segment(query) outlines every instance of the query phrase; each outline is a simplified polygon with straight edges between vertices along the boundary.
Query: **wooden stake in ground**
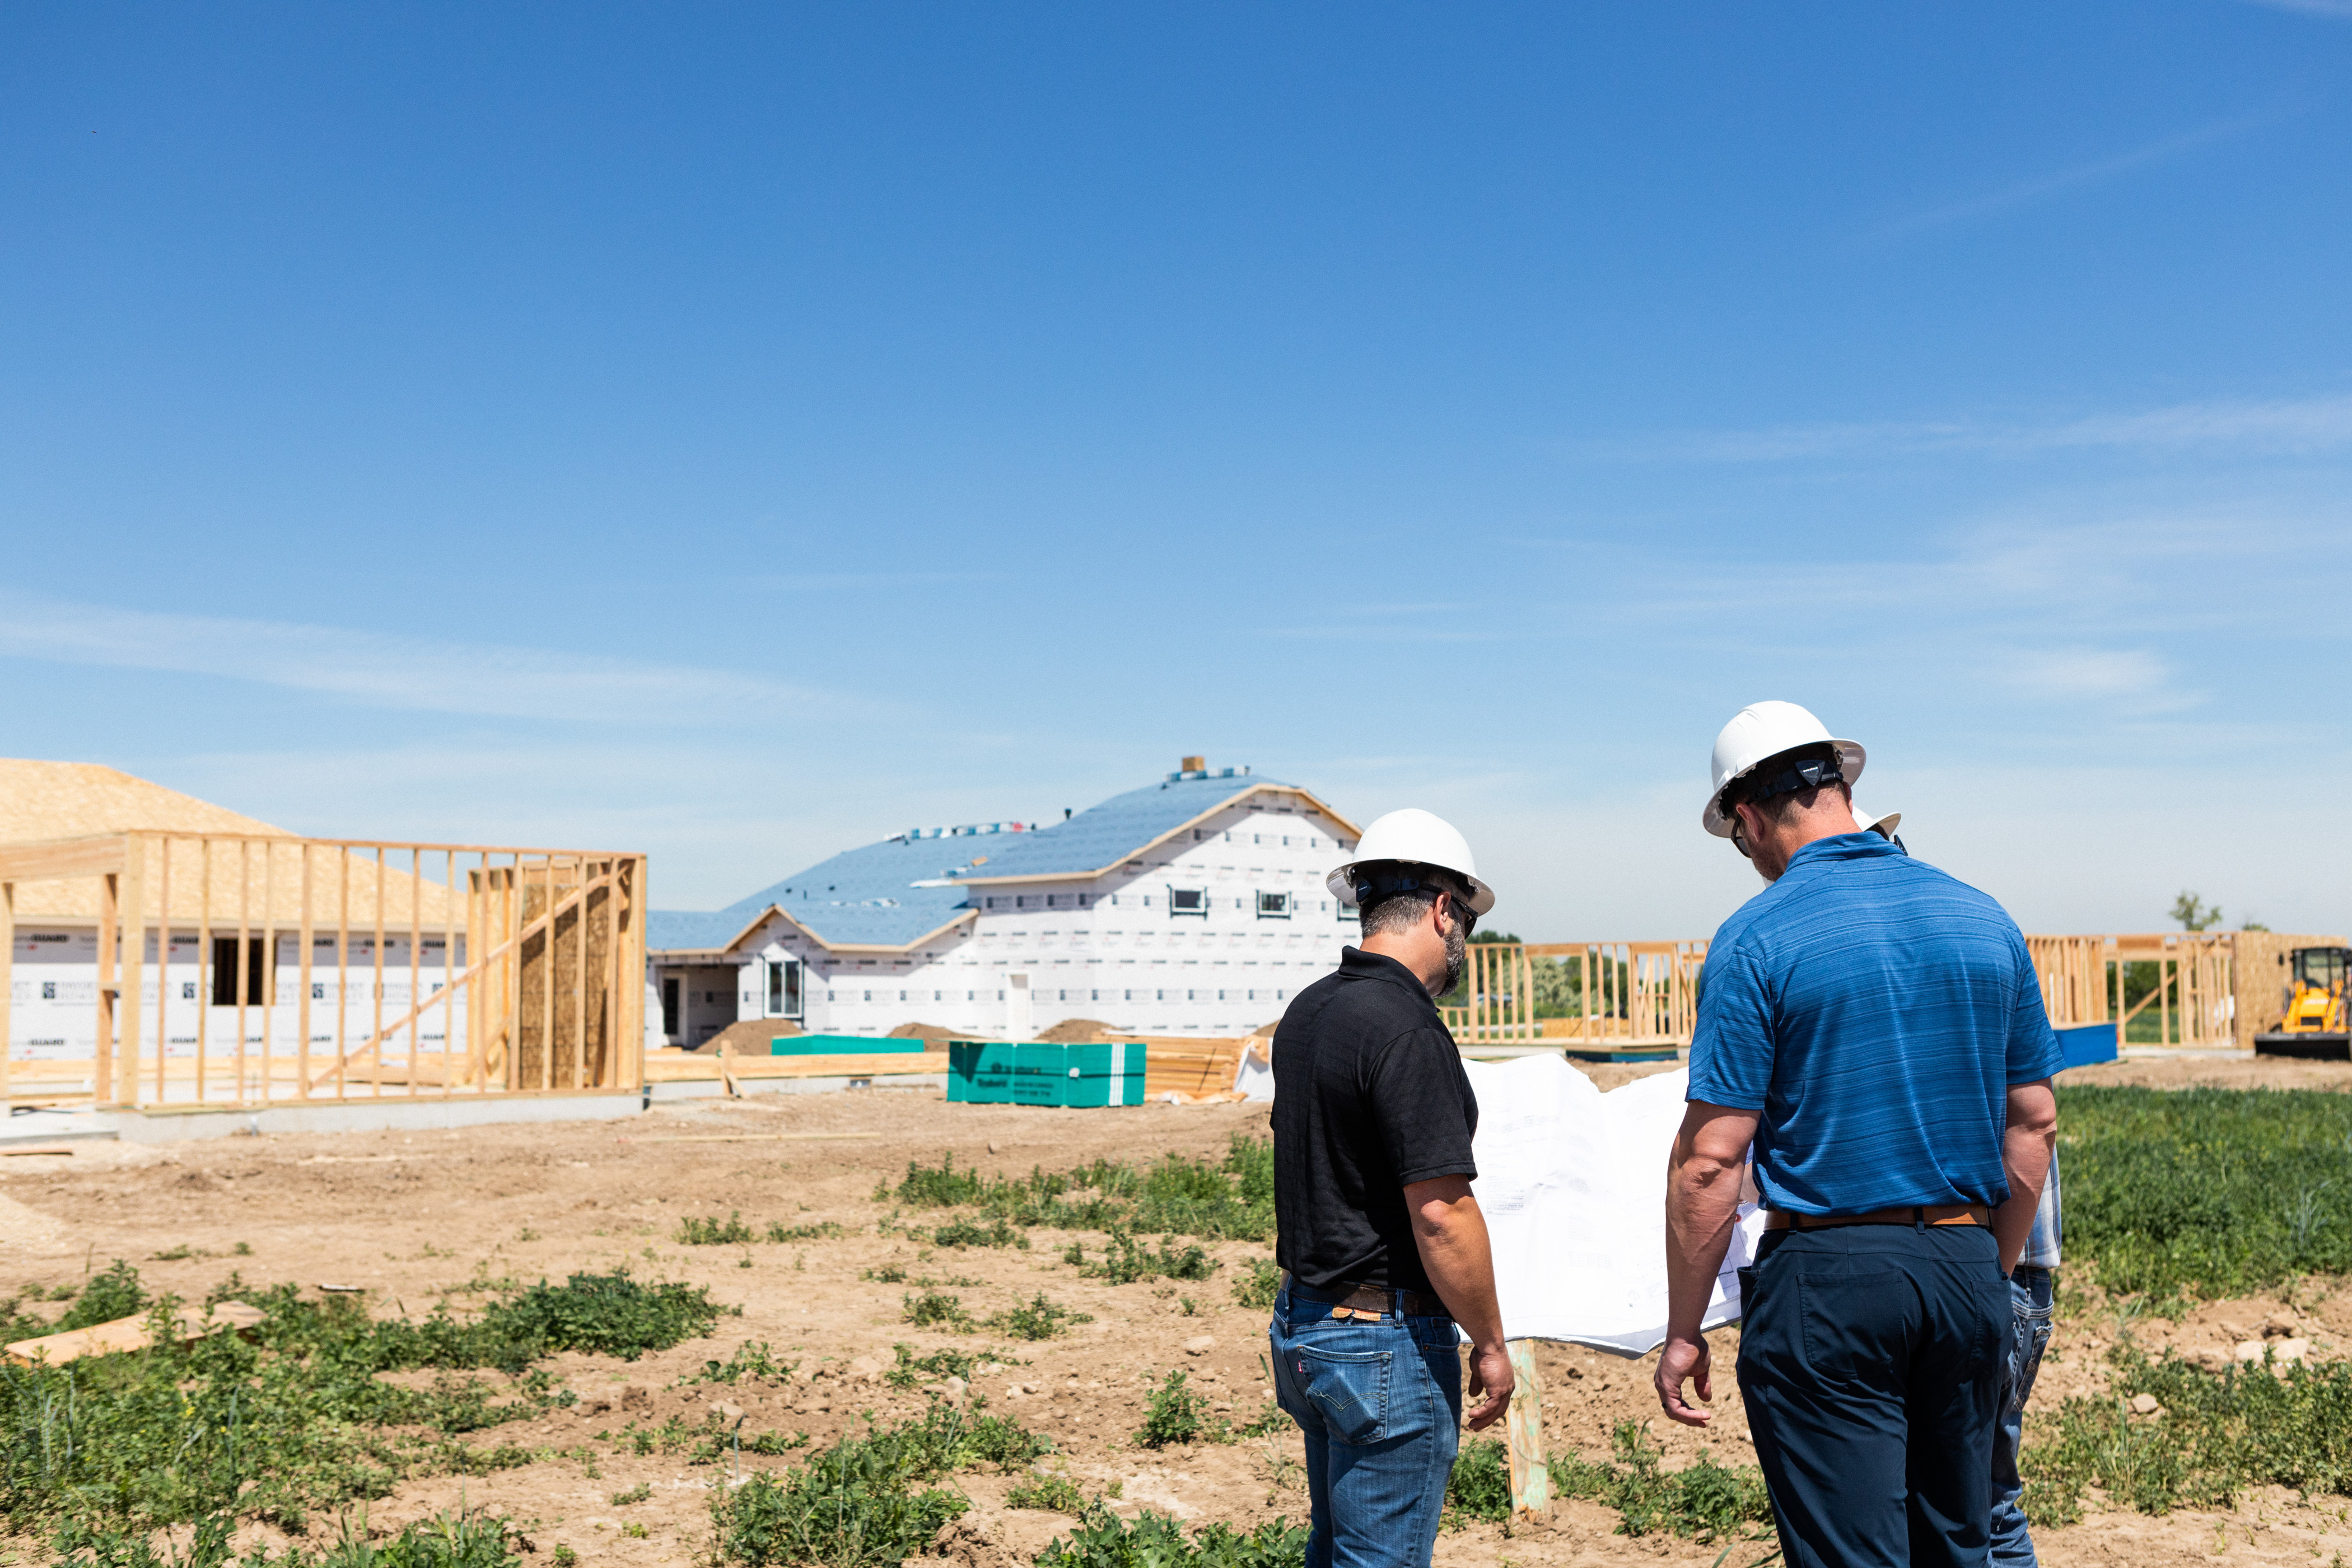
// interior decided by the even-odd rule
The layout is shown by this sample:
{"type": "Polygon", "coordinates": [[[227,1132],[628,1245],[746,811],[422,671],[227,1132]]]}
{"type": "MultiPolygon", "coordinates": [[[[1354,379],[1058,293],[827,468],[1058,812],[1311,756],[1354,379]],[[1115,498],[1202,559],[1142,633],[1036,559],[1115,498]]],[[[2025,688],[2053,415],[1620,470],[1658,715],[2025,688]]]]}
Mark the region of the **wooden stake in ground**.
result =
{"type": "Polygon", "coordinates": [[[1516,1518],[1538,1521],[1549,1513],[1549,1476],[1542,1435],[1541,1384],[1531,1341],[1523,1339],[1506,1342],[1516,1382],[1506,1419],[1513,1513],[1516,1518]]]}

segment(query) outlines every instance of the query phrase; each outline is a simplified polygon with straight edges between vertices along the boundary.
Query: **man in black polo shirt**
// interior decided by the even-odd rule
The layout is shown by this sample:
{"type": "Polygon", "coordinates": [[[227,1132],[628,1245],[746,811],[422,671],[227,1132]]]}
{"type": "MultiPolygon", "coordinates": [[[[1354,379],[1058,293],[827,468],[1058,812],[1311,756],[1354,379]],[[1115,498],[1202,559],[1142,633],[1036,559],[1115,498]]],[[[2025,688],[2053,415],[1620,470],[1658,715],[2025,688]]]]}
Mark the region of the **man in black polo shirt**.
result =
{"type": "Polygon", "coordinates": [[[1453,989],[1473,926],[1494,904],[1460,834],[1432,814],[1408,808],[1379,818],[1327,885],[1361,915],[1362,945],[1344,950],[1340,970],[1304,990],[1286,1011],[1273,1042],[1277,1258],[1286,1274],[1270,1328],[1277,1398],[1304,1431],[1313,1523],[1305,1568],[1417,1568],[1429,1563],[1463,1418],[1456,1322],[1472,1341],[1470,1427],[1480,1430],[1504,1415],[1514,1385],[1496,1301],[1486,1230],[1471,1189],[1476,1104],[1457,1050],[1432,999],[1453,989]]]}

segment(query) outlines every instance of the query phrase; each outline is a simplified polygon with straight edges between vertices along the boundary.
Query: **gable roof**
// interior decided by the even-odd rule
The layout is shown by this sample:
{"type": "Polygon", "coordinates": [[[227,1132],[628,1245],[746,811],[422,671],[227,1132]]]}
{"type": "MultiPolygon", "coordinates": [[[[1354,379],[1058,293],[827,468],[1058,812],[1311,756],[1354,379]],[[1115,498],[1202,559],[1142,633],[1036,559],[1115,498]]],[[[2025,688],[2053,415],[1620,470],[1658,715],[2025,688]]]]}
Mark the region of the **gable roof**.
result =
{"type": "Polygon", "coordinates": [[[831,950],[905,951],[938,935],[973,911],[968,887],[1097,876],[1109,871],[1253,794],[1286,795],[1329,818],[1346,836],[1360,836],[1356,826],[1302,788],[1259,777],[1181,775],[1112,797],[1060,823],[1018,834],[982,837],[902,836],[845,852],[717,911],[706,913],[648,911],[647,945],[653,952],[723,954],[744,940],[773,912],[831,950]]]}
{"type": "Polygon", "coordinates": [[[110,767],[93,763],[0,758],[0,843],[33,842],[134,831],[290,837],[283,829],[110,767]]]}
{"type": "Polygon", "coordinates": [[[1271,794],[1295,796],[1302,805],[1330,818],[1349,837],[1360,837],[1360,829],[1303,788],[1266,778],[1198,776],[1186,774],[1118,795],[1065,821],[1027,835],[984,866],[957,874],[964,885],[995,884],[1103,875],[1255,794],[1271,794]]]}
{"type": "MultiPolygon", "coordinates": [[[[286,931],[300,925],[306,884],[313,912],[343,907],[373,912],[380,892],[396,927],[405,928],[413,915],[431,932],[465,922],[465,911],[444,883],[368,860],[362,852],[312,845],[279,827],[100,763],[0,758],[0,844],[36,844],[132,833],[163,837],[147,865],[143,916],[235,931],[241,921],[258,930],[286,931]],[[192,840],[209,837],[236,842],[215,844],[211,855],[192,840]]],[[[100,918],[99,879],[83,877],[23,882],[16,889],[17,921],[92,922],[100,918]]]]}
{"type": "Polygon", "coordinates": [[[654,951],[721,952],[732,947],[775,911],[828,948],[877,947],[895,950],[913,945],[955,921],[969,904],[961,887],[943,884],[947,873],[969,858],[968,847],[980,840],[966,837],[909,838],[903,836],[840,854],[717,911],[703,913],[648,911],[647,945],[654,951]]]}

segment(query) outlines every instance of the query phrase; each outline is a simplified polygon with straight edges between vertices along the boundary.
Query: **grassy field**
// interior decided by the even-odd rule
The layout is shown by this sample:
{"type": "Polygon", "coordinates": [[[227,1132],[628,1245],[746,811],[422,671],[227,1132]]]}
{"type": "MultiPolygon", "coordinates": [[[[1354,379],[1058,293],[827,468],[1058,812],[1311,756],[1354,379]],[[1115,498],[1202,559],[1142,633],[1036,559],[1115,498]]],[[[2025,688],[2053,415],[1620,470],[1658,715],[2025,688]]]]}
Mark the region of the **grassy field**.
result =
{"type": "MultiPolygon", "coordinates": [[[[0,1517],[47,1556],[90,1568],[227,1568],[236,1527],[263,1521],[299,1544],[240,1568],[509,1568],[532,1555],[522,1521],[461,1508],[369,1535],[365,1506],[423,1477],[484,1478],[558,1457],[593,1478],[598,1458],[658,1454],[713,1479],[704,1549],[716,1563],[875,1568],[921,1554],[963,1517],[973,1476],[1069,1521],[1038,1560],[1051,1568],[1286,1568],[1301,1561],[1297,1524],[1180,1526],[1162,1512],[1125,1519],[1058,1470],[1054,1431],[944,1394],[947,1381],[1069,1339],[1089,1316],[1032,1288],[995,1310],[965,1305],[974,1281],[879,1262],[866,1272],[904,1327],[884,1385],[930,1402],[814,1441],[807,1430],[722,1427],[712,1415],[581,1431],[560,1450],[500,1436],[591,1388],[581,1357],[623,1365],[710,1334],[727,1310],[707,1288],[604,1269],[535,1285],[488,1275],[386,1318],[288,1286],[255,1290],[229,1273],[207,1294],[261,1306],[261,1331],[55,1367],[0,1368],[0,1517]]],[[[2314,1498],[2352,1496],[2352,1363],[2222,1366],[2153,1348],[2136,1333],[2220,1298],[2283,1293],[2352,1271],[2352,1095],[2071,1088],[2061,1091],[2069,1323],[2101,1326],[2097,1364],[2035,1405],[2026,1455],[2030,1512],[2044,1527],[2077,1520],[2096,1499],[2147,1512],[2226,1507],[2253,1488],[2284,1486],[2314,1498]]],[[[1233,1253],[1272,1240],[1272,1163],[1264,1139],[1236,1134],[1222,1156],[1092,1161],[1017,1175],[979,1173],[947,1158],[909,1163],[872,1187],[865,1217],[746,1220],[726,1208],[677,1218],[667,1238],[692,1256],[879,1239],[937,1268],[979,1255],[1052,1262],[1062,1279],[1162,1292],[1188,1317],[1199,1301],[1263,1311],[1275,1286],[1269,1260],[1233,1253]]],[[[1711,1456],[1671,1458],[1640,1420],[1618,1420],[1607,1450],[1553,1454],[1554,1494],[1606,1509],[1622,1536],[1752,1554],[1769,1546],[1769,1515],[1754,1467],[1711,1456]]],[[[1167,1373],[1127,1419],[1130,1451],[1172,1456],[1265,1440],[1279,1413],[1224,1415],[1179,1371],[1167,1373]]],[[[92,1269],[76,1290],[0,1303],[0,1329],[13,1335],[173,1308],[127,1263],[92,1269]]],[[[1508,1479],[1498,1443],[1467,1439],[1447,1497],[1451,1530],[1506,1521],[1508,1479]]],[[[682,1384],[750,1387],[792,1381],[791,1351],[752,1341],[678,1373],[682,1384]]]]}

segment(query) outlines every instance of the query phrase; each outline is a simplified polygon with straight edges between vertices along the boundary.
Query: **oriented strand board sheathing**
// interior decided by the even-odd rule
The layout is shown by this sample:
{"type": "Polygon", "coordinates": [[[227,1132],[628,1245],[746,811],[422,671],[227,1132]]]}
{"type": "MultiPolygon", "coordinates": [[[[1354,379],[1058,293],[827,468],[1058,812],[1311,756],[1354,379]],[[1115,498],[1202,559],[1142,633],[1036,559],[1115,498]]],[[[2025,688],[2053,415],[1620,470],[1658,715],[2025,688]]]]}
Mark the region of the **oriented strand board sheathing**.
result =
{"type": "Polygon", "coordinates": [[[2255,1035],[2275,1030],[2283,1020],[2285,996],[2292,972],[2283,961],[2296,948],[2352,946],[2342,935],[2305,935],[2263,931],[2242,931],[2231,934],[2235,954],[2233,984],[2235,1042],[2241,1050],[2252,1050],[2255,1035]]]}

